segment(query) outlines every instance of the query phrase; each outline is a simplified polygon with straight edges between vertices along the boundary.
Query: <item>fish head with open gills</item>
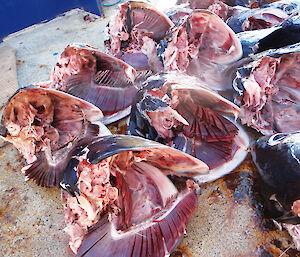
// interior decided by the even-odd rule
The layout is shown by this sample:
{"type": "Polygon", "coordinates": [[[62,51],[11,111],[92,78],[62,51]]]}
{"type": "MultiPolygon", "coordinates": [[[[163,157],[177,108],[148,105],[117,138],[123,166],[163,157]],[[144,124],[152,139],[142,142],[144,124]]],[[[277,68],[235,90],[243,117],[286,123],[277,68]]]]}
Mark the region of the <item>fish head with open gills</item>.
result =
{"type": "Polygon", "coordinates": [[[135,86],[136,80],[143,78],[146,74],[136,71],[133,67],[121,60],[111,55],[106,54],[91,46],[82,44],[72,44],[67,46],[61,55],[56,65],[51,73],[49,83],[40,86],[58,89],[80,98],[93,104],[102,110],[104,117],[101,121],[106,124],[116,121],[124,117],[130,113],[130,108],[132,100],[137,90],[135,86]]]}
{"type": "Polygon", "coordinates": [[[4,110],[1,123],[4,139],[12,143],[23,155],[28,165],[23,168],[23,170],[28,179],[32,179],[39,185],[49,187],[58,187],[63,177],[63,170],[67,162],[71,150],[78,140],[87,136],[95,136],[102,133],[107,134],[108,130],[99,121],[103,116],[101,110],[89,103],[73,96],[56,90],[38,88],[32,87],[19,89],[10,99],[4,110]]]}
{"type": "Polygon", "coordinates": [[[189,219],[197,205],[197,185],[189,179],[186,183],[186,189],[179,192],[166,175],[171,174],[178,176],[190,176],[207,173],[208,169],[207,165],[201,161],[180,151],[158,143],[138,137],[122,135],[109,135],[109,136],[81,139],[73,152],[73,156],[67,167],[62,185],[67,191],[63,191],[62,195],[66,213],[65,217],[67,226],[66,231],[70,236],[70,246],[77,256],[105,256],[166,256],[173,251],[182,238],[189,219]]]}
{"type": "Polygon", "coordinates": [[[205,162],[210,167],[210,173],[206,175],[197,176],[198,182],[205,182],[214,180],[229,172],[239,165],[247,154],[249,139],[247,135],[241,127],[225,116],[233,116],[236,120],[240,111],[239,107],[223,97],[216,92],[202,85],[196,78],[181,74],[173,73],[167,74],[161,74],[148,78],[143,87],[137,94],[135,101],[132,106],[129,128],[130,134],[143,137],[163,143],[178,149],[192,155],[205,162]]]}
{"type": "Polygon", "coordinates": [[[157,45],[165,36],[169,30],[174,24],[166,15],[150,3],[138,1],[128,1],[120,6],[119,10],[111,19],[108,25],[107,33],[109,38],[105,41],[106,48],[109,53],[123,60],[134,67],[137,70],[145,70],[143,71],[151,70],[155,72],[161,71],[162,65],[157,55],[157,45]]]}
{"type": "Polygon", "coordinates": [[[226,25],[224,21],[212,12],[205,10],[195,10],[187,17],[183,23],[172,29],[170,36],[165,38],[164,46],[161,55],[165,71],[180,71],[198,77],[208,86],[213,89],[220,90],[226,90],[228,86],[226,74],[223,71],[232,63],[239,59],[242,55],[242,49],[241,44],[233,31],[226,25]]]}

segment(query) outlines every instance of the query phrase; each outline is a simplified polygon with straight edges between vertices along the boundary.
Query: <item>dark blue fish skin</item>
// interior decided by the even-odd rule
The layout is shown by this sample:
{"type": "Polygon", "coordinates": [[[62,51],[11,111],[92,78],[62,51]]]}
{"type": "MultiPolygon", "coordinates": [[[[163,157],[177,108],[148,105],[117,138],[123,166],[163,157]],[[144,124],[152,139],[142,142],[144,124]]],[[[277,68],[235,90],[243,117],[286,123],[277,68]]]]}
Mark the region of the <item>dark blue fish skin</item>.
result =
{"type": "Polygon", "coordinates": [[[269,136],[262,137],[252,144],[251,151],[253,160],[257,168],[264,186],[262,188],[263,196],[268,198],[266,207],[267,206],[272,217],[273,218],[280,222],[295,224],[300,224],[300,217],[292,214],[291,209],[294,201],[300,199],[300,131],[292,133],[280,133],[269,136]]]}
{"type": "Polygon", "coordinates": [[[279,29],[274,31],[265,37],[258,41],[258,48],[256,52],[261,52],[270,49],[276,49],[290,45],[300,42],[300,15],[297,15],[286,20],[282,23],[279,29]]]}
{"type": "Polygon", "coordinates": [[[262,22],[266,22],[265,26],[268,24],[268,20],[264,18],[264,15],[259,16],[258,14],[262,12],[266,11],[266,16],[271,15],[277,16],[279,18],[286,19],[287,17],[291,17],[299,14],[300,10],[300,3],[294,3],[291,1],[279,1],[270,4],[264,5],[259,8],[253,8],[253,9],[240,6],[236,7],[233,14],[226,22],[228,26],[232,28],[235,33],[238,33],[244,31],[243,24],[244,26],[244,22],[253,16],[258,15],[258,19],[262,22]]]}
{"type": "Polygon", "coordinates": [[[251,54],[259,53],[271,49],[276,49],[284,47],[295,44],[300,42],[300,15],[296,15],[282,22],[280,25],[265,29],[250,31],[241,32],[237,34],[237,36],[242,44],[243,52],[243,57],[247,57],[251,54]]]}

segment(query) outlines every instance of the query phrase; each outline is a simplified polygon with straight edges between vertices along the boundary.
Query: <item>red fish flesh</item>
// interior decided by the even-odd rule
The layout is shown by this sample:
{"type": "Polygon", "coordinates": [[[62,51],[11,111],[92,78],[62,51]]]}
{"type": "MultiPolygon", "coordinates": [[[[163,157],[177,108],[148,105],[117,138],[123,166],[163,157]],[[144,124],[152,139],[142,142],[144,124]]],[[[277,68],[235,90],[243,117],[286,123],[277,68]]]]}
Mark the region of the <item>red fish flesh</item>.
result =
{"type": "Polygon", "coordinates": [[[137,70],[152,70],[156,72],[161,71],[162,65],[157,56],[157,45],[165,36],[168,31],[174,24],[166,15],[149,3],[136,1],[128,1],[120,6],[120,9],[111,19],[108,26],[108,33],[109,39],[104,42],[109,53],[123,60],[134,67],[137,70]]]}
{"type": "Polygon", "coordinates": [[[201,85],[197,79],[179,74],[174,73],[152,76],[146,81],[143,88],[138,93],[132,108],[130,119],[129,130],[132,135],[136,135],[160,142],[181,150],[194,156],[203,161],[210,167],[210,174],[196,177],[200,183],[213,180],[229,172],[237,166],[245,157],[247,153],[248,141],[248,137],[241,127],[239,127],[225,116],[232,116],[237,117],[240,111],[238,107],[215,92],[201,85]]]}
{"type": "Polygon", "coordinates": [[[66,47],[60,58],[51,73],[49,83],[39,85],[39,86],[54,88],[66,92],[89,102],[100,108],[104,116],[102,122],[106,124],[113,122],[122,118],[129,114],[130,110],[130,106],[137,89],[134,85],[135,80],[144,74],[137,74],[136,70],[126,63],[110,55],[103,53],[92,47],[85,45],[72,44],[66,47]]]}
{"type": "Polygon", "coordinates": [[[63,171],[66,166],[70,151],[79,139],[89,136],[95,136],[104,131],[98,121],[102,116],[102,112],[96,107],[89,103],[60,91],[37,88],[25,88],[19,90],[10,100],[3,113],[2,120],[2,126],[5,128],[4,139],[14,144],[17,149],[23,154],[28,164],[23,170],[28,179],[32,179],[39,185],[49,187],[58,187],[63,177],[63,171]]]}
{"type": "Polygon", "coordinates": [[[172,29],[170,36],[165,38],[165,46],[161,54],[165,71],[180,71],[197,77],[202,80],[204,84],[213,89],[222,90],[226,90],[231,83],[227,84],[227,78],[224,78],[225,74],[223,72],[229,64],[239,59],[242,55],[242,50],[240,42],[232,30],[218,16],[207,10],[195,10],[188,16],[182,24],[172,29]]]}
{"type": "Polygon", "coordinates": [[[271,50],[252,57],[253,61],[238,70],[234,83],[235,90],[239,93],[236,99],[237,104],[240,105],[242,113],[241,117],[242,123],[252,127],[266,135],[278,132],[292,132],[300,129],[300,97],[299,93],[300,87],[300,79],[299,75],[300,63],[299,43],[292,46],[275,50],[271,50]]]}
{"type": "Polygon", "coordinates": [[[66,220],[67,226],[66,231],[70,236],[70,245],[73,251],[79,256],[165,256],[173,251],[183,235],[189,219],[197,205],[196,187],[193,181],[187,181],[187,189],[179,192],[166,175],[171,174],[179,176],[188,176],[206,173],[208,168],[203,162],[179,151],[152,141],[146,140],[138,137],[119,135],[104,136],[106,137],[84,139],[78,143],[77,148],[73,153],[71,164],[65,172],[75,174],[77,181],[64,180],[64,187],[69,189],[69,194],[63,191],[63,199],[66,211],[66,220]]]}

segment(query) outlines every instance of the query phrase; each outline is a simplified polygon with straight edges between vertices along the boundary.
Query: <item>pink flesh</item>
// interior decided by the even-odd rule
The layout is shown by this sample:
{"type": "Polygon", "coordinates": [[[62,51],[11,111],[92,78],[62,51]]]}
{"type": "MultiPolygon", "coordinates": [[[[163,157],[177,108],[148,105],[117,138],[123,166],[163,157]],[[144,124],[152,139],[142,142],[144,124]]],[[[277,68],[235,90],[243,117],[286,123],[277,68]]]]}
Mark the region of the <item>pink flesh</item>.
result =
{"type": "MultiPolygon", "coordinates": [[[[9,134],[7,139],[12,141],[24,156],[29,164],[35,160],[35,154],[40,151],[44,151],[44,149],[49,147],[54,151],[67,144],[81,137],[86,121],[85,113],[89,111],[88,109],[83,109],[79,99],[76,99],[71,96],[66,97],[62,93],[60,97],[54,95],[46,90],[39,89],[22,90],[13,97],[5,109],[3,116],[3,123],[7,128],[9,134]]],[[[102,113],[99,111],[99,115],[102,113]]]]}
{"type": "Polygon", "coordinates": [[[218,16],[223,20],[226,21],[230,7],[224,3],[220,1],[216,1],[216,2],[210,5],[207,9],[218,16]]]}
{"type": "MultiPolygon", "coordinates": [[[[78,256],[98,256],[100,252],[102,257],[111,256],[122,256],[126,257],[135,256],[152,256],[161,257],[168,256],[175,248],[181,238],[188,223],[189,218],[197,205],[197,197],[194,191],[192,181],[188,181],[187,186],[191,185],[190,190],[186,190],[169,199],[168,203],[160,210],[156,208],[156,214],[147,219],[144,218],[142,223],[135,224],[126,229],[120,229],[114,225],[121,220],[126,220],[126,216],[112,216],[113,221],[110,225],[107,221],[107,216],[103,216],[95,227],[91,232],[87,234],[83,243],[78,252],[78,256]]],[[[128,192],[129,196],[135,192],[128,192]]]]}
{"type": "Polygon", "coordinates": [[[82,70],[94,73],[96,72],[96,59],[92,54],[91,56],[91,51],[89,51],[74,47],[70,46],[67,46],[61,56],[53,70],[51,71],[49,80],[55,82],[50,86],[66,92],[65,83],[69,77],[80,72],[82,70]]]}
{"type": "Polygon", "coordinates": [[[78,203],[76,198],[71,196],[64,191],[62,195],[65,208],[65,221],[67,226],[65,230],[70,237],[69,245],[73,252],[77,252],[77,250],[81,244],[83,238],[86,233],[88,228],[95,224],[98,220],[100,214],[117,199],[118,193],[117,188],[111,186],[109,181],[110,175],[110,169],[109,167],[110,157],[98,164],[94,165],[89,163],[84,158],[80,163],[78,167],[78,183],[80,191],[80,196],[77,196],[79,203],[78,203]]]}
{"type": "Polygon", "coordinates": [[[118,86],[127,81],[132,83],[135,80],[136,72],[132,67],[121,60],[101,52],[94,48],[87,45],[80,46],[74,45],[68,45],[65,49],[54,68],[51,72],[49,80],[53,82],[49,85],[44,85],[46,86],[64,91],[68,91],[67,84],[68,79],[74,75],[81,73],[91,77],[94,76],[95,81],[101,83],[101,85],[110,86],[110,87],[115,86],[114,83],[118,86]]]}
{"type": "MultiPolygon", "coordinates": [[[[219,17],[208,11],[202,10],[197,10],[192,13],[188,19],[189,25],[187,36],[187,22],[183,23],[178,29],[173,32],[173,36],[166,49],[164,59],[165,66],[167,70],[175,70],[186,71],[189,65],[190,60],[200,57],[206,59],[215,64],[226,64],[234,61],[240,58],[242,52],[240,44],[234,33],[219,17]]],[[[197,72],[200,74],[201,70],[197,72]]]]}
{"type": "Polygon", "coordinates": [[[156,48],[157,44],[155,40],[159,41],[164,35],[170,27],[174,25],[170,19],[169,19],[162,13],[149,4],[140,2],[129,2],[120,6],[120,10],[112,18],[109,24],[108,31],[110,38],[110,40],[106,42],[106,46],[108,53],[129,62],[128,63],[138,70],[146,70],[151,69],[156,72],[162,70],[162,66],[156,53],[156,48]],[[127,31],[126,23],[127,15],[127,8],[130,8],[131,22],[131,31],[127,31]],[[121,44],[123,42],[127,42],[127,46],[122,48],[121,44]],[[144,64],[146,60],[148,64],[144,64]]]}
{"type": "Polygon", "coordinates": [[[300,217],[300,200],[296,200],[293,204],[292,208],[292,212],[296,215],[300,217]]]}
{"type": "Polygon", "coordinates": [[[282,223],[283,227],[287,230],[292,237],[295,245],[298,251],[300,251],[300,225],[291,225],[293,224],[282,223]]]}
{"type": "Polygon", "coordinates": [[[23,154],[26,160],[29,165],[24,168],[25,174],[29,179],[35,180],[38,185],[50,187],[57,187],[62,178],[63,166],[71,149],[77,141],[85,136],[95,136],[99,134],[99,127],[91,123],[94,119],[100,119],[102,115],[101,111],[95,107],[81,100],[61,92],[57,91],[42,89],[21,89],[9,102],[3,114],[2,120],[8,132],[6,139],[14,144],[17,149],[23,154]]]}
{"type": "Polygon", "coordinates": [[[254,30],[260,29],[269,28],[278,24],[288,18],[288,16],[285,11],[282,10],[278,8],[264,8],[260,11],[255,13],[250,17],[243,22],[242,27],[243,31],[254,30]]]}
{"type": "Polygon", "coordinates": [[[243,114],[242,123],[252,126],[264,134],[273,134],[276,126],[276,132],[288,132],[295,131],[300,129],[300,112],[299,103],[300,99],[298,91],[300,88],[300,79],[299,75],[300,61],[300,54],[298,53],[284,55],[278,58],[269,57],[265,57],[258,61],[252,64],[256,67],[248,79],[244,82],[245,92],[243,96],[241,108],[243,114]]]}
{"type": "MultiPolygon", "coordinates": [[[[112,225],[121,235],[119,243],[123,245],[127,243],[127,236],[123,238],[122,233],[131,234],[137,229],[142,231],[156,225],[155,220],[164,219],[163,216],[173,201],[181,201],[182,197],[177,199],[178,192],[172,183],[158,167],[167,165],[171,170],[173,161],[165,156],[150,151],[132,152],[122,152],[117,155],[110,157],[95,165],[88,163],[86,159],[82,158],[78,168],[78,184],[80,191],[80,196],[77,197],[79,204],[75,198],[63,192],[63,196],[66,212],[65,218],[67,226],[66,231],[70,236],[70,247],[76,253],[83,239],[83,247],[90,243],[84,236],[90,228],[94,226],[104,212],[110,214],[113,220],[112,225]],[[115,177],[115,187],[109,183],[111,176],[115,177]]],[[[169,252],[180,238],[186,225],[188,218],[193,211],[197,202],[196,194],[193,192],[195,185],[191,180],[188,185],[191,189],[192,202],[191,208],[186,215],[184,224],[171,221],[175,231],[182,231],[176,237],[165,233],[164,236],[169,252]]],[[[100,247],[105,247],[105,242],[103,242],[100,247]]],[[[176,208],[177,203],[171,208],[176,208]]],[[[180,158],[178,164],[180,167],[180,158]]],[[[106,219],[105,223],[109,223],[106,219]]],[[[171,219],[166,217],[166,220],[171,219]]],[[[97,241],[101,239],[100,236],[97,241]]]]}
{"type": "Polygon", "coordinates": [[[212,169],[217,167],[232,159],[237,151],[240,147],[235,141],[239,130],[234,124],[222,115],[229,114],[237,116],[239,112],[239,108],[222,97],[215,92],[206,88],[198,86],[193,87],[192,80],[189,81],[191,88],[179,87],[180,83],[184,83],[184,77],[180,79],[178,83],[173,82],[175,77],[168,76],[170,83],[166,83],[161,90],[149,90],[148,94],[162,99],[170,105],[169,107],[152,112],[146,112],[152,125],[160,136],[166,140],[166,145],[175,146],[172,140],[178,136],[183,141],[180,145],[183,149],[187,149],[188,153],[203,161],[212,169]],[[166,98],[165,92],[171,87],[175,89],[170,91],[171,99],[166,98]],[[174,109],[181,120],[172,113],[170,109],[174,109]]]}
{"type": "Polygon", "coordinates": [[[177,3],[177,4],[181,4],[188,3],[189,5],[188,7],[192,9],[207,9],[208,7],[216,2],[216,0],[178,0],[177,3]]]}

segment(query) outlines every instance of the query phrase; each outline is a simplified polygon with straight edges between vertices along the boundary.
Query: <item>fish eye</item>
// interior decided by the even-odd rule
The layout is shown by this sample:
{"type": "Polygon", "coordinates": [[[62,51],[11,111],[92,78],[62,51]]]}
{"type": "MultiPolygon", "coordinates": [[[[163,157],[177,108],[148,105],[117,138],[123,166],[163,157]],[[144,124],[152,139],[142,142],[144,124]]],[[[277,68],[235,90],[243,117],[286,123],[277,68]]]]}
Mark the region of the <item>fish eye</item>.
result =
{"type": "Polygon", "coordinates": [[[269,138],[268,143],[271,146],[273,146],[281,142],[288,134],[284,133],[279,133],[274,135],[273,135],[269,138]]]}

